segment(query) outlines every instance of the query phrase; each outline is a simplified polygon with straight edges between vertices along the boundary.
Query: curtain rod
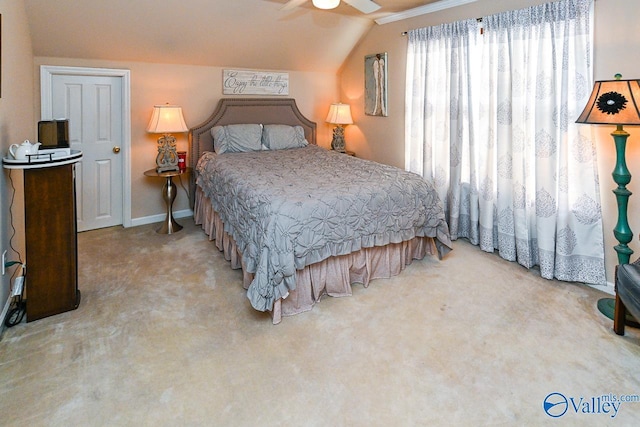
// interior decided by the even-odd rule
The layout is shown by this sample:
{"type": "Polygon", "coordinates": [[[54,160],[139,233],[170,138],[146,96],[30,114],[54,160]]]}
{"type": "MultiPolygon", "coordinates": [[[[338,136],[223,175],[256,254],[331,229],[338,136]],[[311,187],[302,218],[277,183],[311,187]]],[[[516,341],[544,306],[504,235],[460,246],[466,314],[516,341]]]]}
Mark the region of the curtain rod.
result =
{"type": "MultiPolygon", "coordinates": [[[[483,22],[483,18],[481,16],[480,18],[476,18],[476,20],[478,23],[482,23],[483,22]]],[[[408,33],[408,31],[403,31],[402,33],[401,31],[401,36],[405,37],[408,33]]]]}

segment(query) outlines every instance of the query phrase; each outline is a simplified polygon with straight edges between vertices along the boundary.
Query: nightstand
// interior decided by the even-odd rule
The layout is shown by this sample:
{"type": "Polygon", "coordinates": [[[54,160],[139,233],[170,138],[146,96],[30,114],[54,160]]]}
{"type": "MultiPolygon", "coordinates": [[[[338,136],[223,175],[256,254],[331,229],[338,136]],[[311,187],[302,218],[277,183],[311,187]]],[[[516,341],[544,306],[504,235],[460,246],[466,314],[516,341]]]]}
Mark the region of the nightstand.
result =
{"type": "Polygon", "coordinates": [[[144,176],[155,177],[161,177],[166,179],[162,192],[163,198],[166,204],[166,217],[161,227],[155,231],[161,234],[171,234],[180,231],[183,227],[174,220],[172,213],[172,206],[176,196],[177,189],[175,185],[172,181],[173,177],[183,175],[191,172],[191,168],[187,168],[183,171],[173,171],[157,172],[156,169],[151,169],[144,172],[144,176]]]}

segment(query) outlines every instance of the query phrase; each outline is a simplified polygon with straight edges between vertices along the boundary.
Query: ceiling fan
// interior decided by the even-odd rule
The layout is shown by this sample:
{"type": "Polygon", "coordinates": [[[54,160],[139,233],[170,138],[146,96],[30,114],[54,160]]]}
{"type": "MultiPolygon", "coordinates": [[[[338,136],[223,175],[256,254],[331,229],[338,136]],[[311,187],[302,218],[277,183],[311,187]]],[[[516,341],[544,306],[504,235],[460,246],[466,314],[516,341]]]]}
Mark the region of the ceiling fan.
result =
{"type": "MultiPolygon", "coordinates": [[[[342,0],[347,4],[365,14],[371,13],[382,7],[371,0],[342,0]]],[[[312,0],[313,5],[317,8],[322,9],[331,9],[335,8],[340,4],[340,0],[312,0]]],[[[280,10],[290,10],[299,6],[308,1],[309,0],[289,0],[280,10]]]]}

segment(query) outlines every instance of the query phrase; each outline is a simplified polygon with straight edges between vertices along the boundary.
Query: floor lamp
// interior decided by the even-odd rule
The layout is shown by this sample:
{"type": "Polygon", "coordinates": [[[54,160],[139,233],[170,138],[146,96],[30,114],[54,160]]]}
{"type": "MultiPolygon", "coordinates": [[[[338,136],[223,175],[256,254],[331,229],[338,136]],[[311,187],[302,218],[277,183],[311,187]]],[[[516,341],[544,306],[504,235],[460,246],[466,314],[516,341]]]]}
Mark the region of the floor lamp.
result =
{"type": "MultiPolygon", "coordinates": [[[[623,129],[623,125],[640,125],[640,80],[622,80],[621,74],[616,74],[615,80],[601,81],[596,81],[588,103],[576,123],[616,125],[616,129],[612,134],[616,150],[616,163],[612,175],[613,179],[617,186],[613,191],[616,197],[618,212],[618,219],[613,232],[616,239],[619,243],[613,248],[617,251],[618,264],[628,263],[633,250],[627,246],[632,239],[633,235],[628,223],[627,213],[628,199],[632,193],[625,187],[631,181],[631,175],[627,167],[625,157],[626,142],[629,134],[623,129]]],[[[613,319],[615,300],[611,298],[605,298],[598,301],[598,309],[606,316],[613,319]]]]}

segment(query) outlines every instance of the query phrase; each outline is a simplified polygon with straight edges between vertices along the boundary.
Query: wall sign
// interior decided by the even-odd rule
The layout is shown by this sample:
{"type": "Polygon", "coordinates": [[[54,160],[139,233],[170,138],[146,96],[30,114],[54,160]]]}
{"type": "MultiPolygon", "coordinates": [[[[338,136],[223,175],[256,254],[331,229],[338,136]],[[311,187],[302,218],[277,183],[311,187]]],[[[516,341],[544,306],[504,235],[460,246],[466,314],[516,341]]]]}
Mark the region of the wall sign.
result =
{"type": "Polygon", "coordinates": [[[245,70],[223,70],[223,94],[230,95],[289,95],[289,77],[288,73],[282,73],[261,71],[245,70]]]}

